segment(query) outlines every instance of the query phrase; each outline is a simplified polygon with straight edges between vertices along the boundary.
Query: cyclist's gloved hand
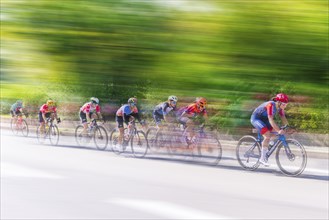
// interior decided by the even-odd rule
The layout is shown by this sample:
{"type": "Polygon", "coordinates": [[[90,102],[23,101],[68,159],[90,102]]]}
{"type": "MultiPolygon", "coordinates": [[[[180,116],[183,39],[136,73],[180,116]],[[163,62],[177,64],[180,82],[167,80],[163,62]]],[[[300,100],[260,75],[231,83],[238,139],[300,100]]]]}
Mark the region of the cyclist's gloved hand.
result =
{"type": "Polygon", "coordinates": [[[61,119],[59,117],[57,120],[57,123],[60,123],[61,121],[61,119]]]}
{"type": "Polygon", "coordinates": [[[280,135],[284,134],[285,132],[286,131],[281,129],[278,133],[280,135]]]}

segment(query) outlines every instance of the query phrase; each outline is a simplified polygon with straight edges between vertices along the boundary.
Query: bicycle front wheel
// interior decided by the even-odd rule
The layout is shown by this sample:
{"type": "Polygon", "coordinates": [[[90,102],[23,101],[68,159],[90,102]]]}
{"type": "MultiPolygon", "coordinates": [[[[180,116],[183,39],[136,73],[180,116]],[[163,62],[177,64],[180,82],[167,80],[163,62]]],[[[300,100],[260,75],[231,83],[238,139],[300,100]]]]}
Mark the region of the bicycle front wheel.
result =
{"type": "Polygon", "coordinates": [[[142,158],[146,155],[148,148],[148,142],[145,133],[142,131],[136,131],[136,132],[133,136],[131,142],[131,147],[134,157],[141,158],[142,158]]]}
{"type": "Polygon", "coordinates": [[[283,143],[280,144],[276,152],[276,161],[279,168],[283,174],[290,176],[297,176],[301,174],[304,170],[306,166],[307,162],[307,155],[305,150],[303,146],[297,141],[292,139],[288,139],[287,141],[286,139],[287,146],[284,146],[283,143]]]}
{"type": "Polygon", "coordinates": [[[51,127],[50,125],[49,131],[49,135],[50,143],[53,145],[57,145],[59,141],[59,130],[57,126],[58,125],[52,125],[51,127]]]}
{"type": "Polygon", "coordinates": [[[258,168],[260,164],[259,160],[261,153],[261,147],[259,143],[253,136],[246,135],[248,136],[243,136],[239,141],[236,150],[236,156],[239,163],[244,169],[250,170],[254,170],[258,168]]]}
{"type": "Polygon", "coordinates": [[[200,160],[204,163],[215,166],[218,164],[221,159],[222,155],[222,147],[219,140],[218,139],[216,134],[212,133],[206,133],[205,137],[200,137],[198,147],[198,153],[200,160]]]}
{"type": "Polygon", "coordinates": [[[108,136],[107,132],[104,127],[100,126],[97,126],[94,131],[94,142],[98,150],[105,150],[108,144],[108,136]]]}

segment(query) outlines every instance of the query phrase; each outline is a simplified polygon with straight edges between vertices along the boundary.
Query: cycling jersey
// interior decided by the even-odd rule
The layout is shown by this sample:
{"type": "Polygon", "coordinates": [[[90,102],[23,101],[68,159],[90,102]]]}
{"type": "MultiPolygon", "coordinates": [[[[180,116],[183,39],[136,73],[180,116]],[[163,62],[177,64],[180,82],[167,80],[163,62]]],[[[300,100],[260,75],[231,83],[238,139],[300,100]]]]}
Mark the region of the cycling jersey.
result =
{"type": "Polygon", "coordinates": [[[154,108],[153,112],[156,114],[161,115],[167,115],[169,112],[174,111],[175,111],[176,107],[171,107],[168,102],[164,102],[159,104],[154,108]]]}
{"type": "Polygon", "coordinates": [[[23,105],[21,104],[15,103],[11,106],[10,111],[12,112],[16,112],[14,113],[19,112],[19,110],[23,108],[23,105]]]}
{"type": "Polygon", "coordinates": [[[272,131],[273,129],[269,121],[268,116],[274,116],[278,111],[280,115],[280,116],[284,116],[285,114],[283,109],[279,109],[279,112],[277,109],[274,101],[269,101],[264,103],[263,103],[255,109],[251,116],[251,118],[250,120],[252,125],[262,134],[266,133],[268,131],[272,131]]]}
{"type": "MultiPolygon", "coordinates": [[[[195,116],[201,115],[206,116],[207,114],[207,112],[205,108],[203,110],[199,110],[196,103],[192,103],[194,104],[191,104],[187,106],[181,108],[176,112],[178,112],[177,115],[178,116],[180,117],[184,112],[189,115],[191,115],[192,113],[192,118],[197,117],[195,116]]],[[[191,116],[187,116],[186,114],[186,117],[191,117],[191,116]]]]}
{"type": "Polygon", "coordinates": [[[92,113],[97,112],[95,113],[100,113],[100,107],[101,106],[97,105],[94,107],[91,102],[87,102],[89,103],[85,103],[80,109],[80,111],[86,114],[88,113],[92,113]]]}
{"type": "MultiPolygon", "coordinates": [[[[254,117],[259,118],[268,118],[268,116],[274,116],[277,112],[278,111],[277,109],[274,101],[269,101],[267,102],[266,102],[257,107],[252,114],[254,117]]],[[[279,109],[279,112],[280,116],[284,116],[285,114],[283,109],[279,109]]]]}
{"type": "Polygon", "coordinates": [[[43,113],[56,113],[56,107],[54,106],[50,107],[46,104],[43,104],[40,109],[40,112],[43,113]]]}
{"type": "Polygon", "coordinates": [[[131,109],[129,104],[126,104],[122,106],[117,110],[116,115],[116,116],[120,116],[123,117],[124,115],[128,116],[132,114],[137,114],[138,112],[138,111],[137,107],[135,107],[132,109],[131,109]]]}

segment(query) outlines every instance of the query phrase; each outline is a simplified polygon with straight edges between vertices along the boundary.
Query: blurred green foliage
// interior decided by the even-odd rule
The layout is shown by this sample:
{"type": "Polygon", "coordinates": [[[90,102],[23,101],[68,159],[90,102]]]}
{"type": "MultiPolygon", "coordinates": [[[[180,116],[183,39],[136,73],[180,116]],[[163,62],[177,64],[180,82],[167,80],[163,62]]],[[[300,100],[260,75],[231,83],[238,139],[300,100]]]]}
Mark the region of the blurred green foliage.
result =
{"type": "Polygon", "coordinates": [[[20,98],[37,110],[37,106],[42,104],[49,98],[55,99],[63,109],[67,103],[77,103],[82,104],[92,96],[98,96],[103,104],[113,104],[117,107],[126,102],[129,97],[135,96],[142,100],[141,106],[146,111],[150,111],[153,106],[166,99],[168,95],[175,94],[187,103],[197,96],[203,96],[209,98],[210,121],[215,127],[235,132],[237,128],[251,127],[249,118],[253,108],[280,92],[285,92],[291,97],[292,103],[287,110],[292,124],[306,131],[328,132],[328,0],[247,1],[205,0],[186,1],[108,0],[76,0],[54,1],[49,0],[21,1],[1,0],[1,112],[6,114],[8,104],[20,98]]]}

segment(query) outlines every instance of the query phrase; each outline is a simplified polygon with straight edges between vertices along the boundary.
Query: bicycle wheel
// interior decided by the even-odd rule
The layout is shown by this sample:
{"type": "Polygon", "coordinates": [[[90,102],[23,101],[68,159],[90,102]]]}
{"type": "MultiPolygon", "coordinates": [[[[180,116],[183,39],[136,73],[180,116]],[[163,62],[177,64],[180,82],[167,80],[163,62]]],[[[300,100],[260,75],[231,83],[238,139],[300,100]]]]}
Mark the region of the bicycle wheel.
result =
{"type": "Polygon", "coordinates": [[[59,141],[59,130],[57,126],[58,125],[52,125],[51,127],[50,125],[49,131],[49,135],[50,143],[53,145],[57,145],[59,141]]]}
{"type": "Polygon", "coordinates": [[[175,130],[171,132],[170,137],[169,154],[172,157],[178,156],[179,157],[183,155],[185,151],[186,145],[186,141],[182,135],[182,132],[180,131],[175,131],[175,130]]]}
{"type": "Polygon", "coordinates": [[[287,141],[286,139],[287,145],[288,146],[284,146],[282,142],[278,147],[276,153],[276,161],[279,168],[283,174],[290,176],[297,176],[301,174],[304,170],[306,166],[307,162],[307,155],[305,150],[303,146],[297,141],[293,139],[288,139],[287,141]]]}
{"type": "Polygon", "coordinates": [[[150,148],[150,149],[152,152],[156,152],[159,151],[159,146],[157,142],[157,139],[158,129],[154,127],[152,127],[148,129],[146,133],[146,137],[148,141],[150,148]]]}
{"type": "Polygon", "coordinates": [[[218,164],[221,159],[222,155],[222,147],[219,140],[218,139],[216,134],[212,133],[206,133],[204,137],[200,137],[199,139],[198,150],[198,155],[200,160],[204,163],[214,166],[218,164]]]}
{"type": "Polygon", "coordinates": [[[46,139],[48,134],[47,135],[46,128],[45,128],[43,132],[40,132],[40,127],[37,127],[36,135],[37,137],[38,143],[42,144],[46,141],[44,140],[46,139]]]}
{"type": "Polygon", "coordinates": [[[122,144],[119,144],[119,139],[120,133],[118,129],[116,128],[114,129],[113,129],[110,135],[110,141],[111,149],[113,152],[117,154],[121,154],[123,151],[123,149],[122,144]]]}
{"type": "Polygon", "coordinates": [[[131,142],[131,147],[134,157],[141,158],[142,158],[146,155],[148,148],[148,142],[145,133],[142,131],[136,131],[136,132],[133,136],[131,142]]]}
{"type": "Polygon", "coordinates": [[[89,143],[92,138],[92,137],[88,132],[84,133],[83,130],[84,130],[83,125],[78,125],[75,130],[75,139],[78,146],[83,146],[89,143]]]}
{"type": "Polygon", "coordinates": [[[29,130],[28,125],[26,121],[26,120],[23,119],[22,122],[21,126],[20,124],[20,129],[22,133],[23,136],[27,137],[29,133],[29,130]]]}
{"type": "Polygon", "coordinates": [[[94,142],[98,150],[105,150],[108,144],[108,136],[107,132],[103,126],[97,126],[94,131],[94,142]]]}
{"type": "Polygon", "coordinates": [[[17,119],[16,118],[12,118],[11,121],[11,129],[13,134],[16,135],[18,134],[19,130],[17,123],[17,119]]]}
{"type": "Polygon", "coordinates": [[[254,170],[258,168],[260,164],[259,160],[261,153],[261,146],[253,136],[246,135],[248,136],[243,136],[239,141],[236,149],[236,153],[237,159],[240,165],[245,169],[250,170],[254,170]]]}

